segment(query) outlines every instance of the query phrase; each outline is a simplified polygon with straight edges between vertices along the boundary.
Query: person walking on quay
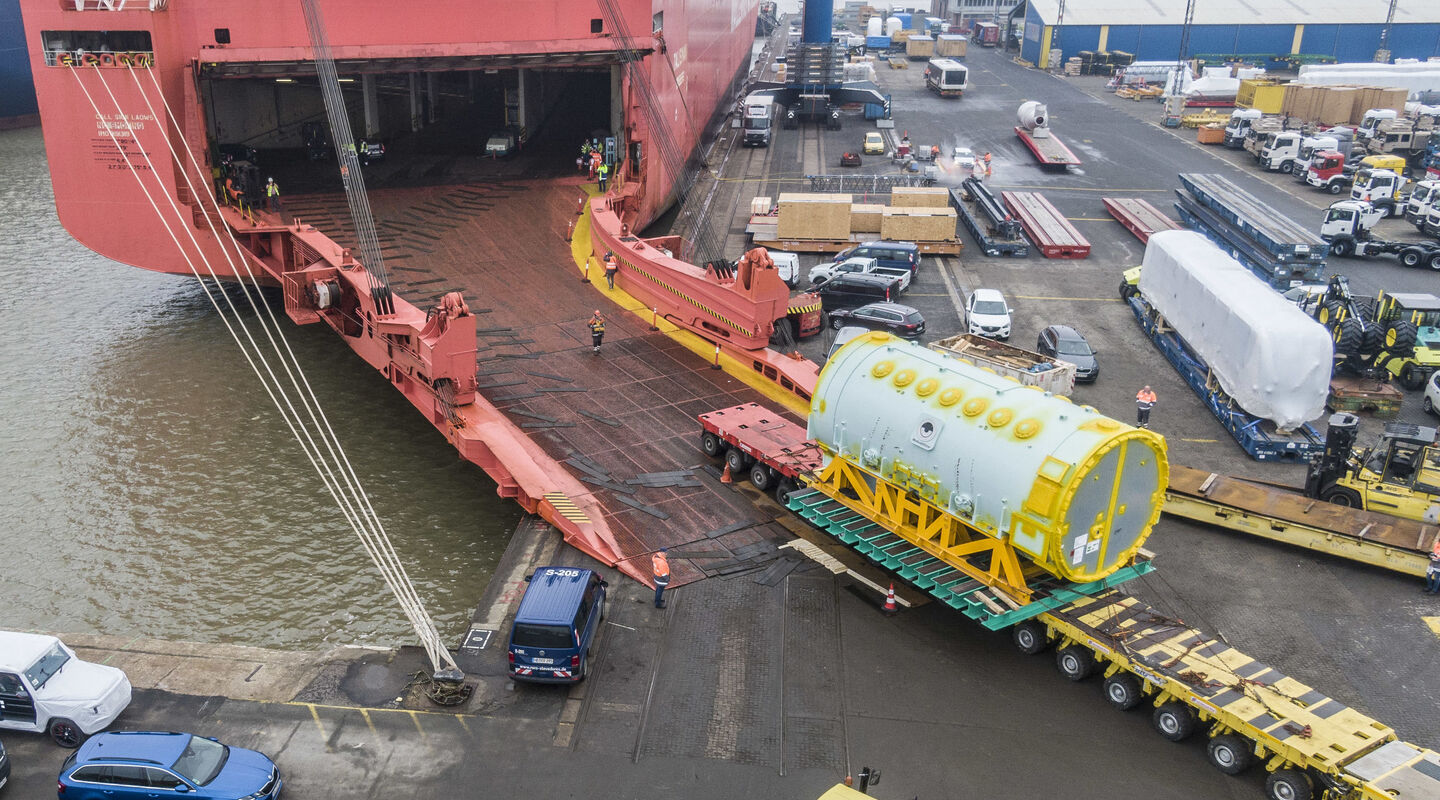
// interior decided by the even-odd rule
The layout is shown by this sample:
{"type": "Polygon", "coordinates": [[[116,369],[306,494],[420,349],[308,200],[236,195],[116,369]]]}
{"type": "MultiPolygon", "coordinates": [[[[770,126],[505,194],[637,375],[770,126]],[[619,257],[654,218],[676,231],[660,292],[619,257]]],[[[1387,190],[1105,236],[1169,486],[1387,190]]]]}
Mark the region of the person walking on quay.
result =
{"type": "Polygon", "coordinates": [[[992,155],[989,151],[985,152],[983,157],[984,165],[984,169],[986,177],[992,176],[992,168],[991,164],[992,160],[992,155]]]}
{"type": "Polygon", "coordinates": [[[612,290],[615,288],[615,278],[618,272],[618,260],[613,252],[608,252],[604,263],[605,275],[607,282],[608,288],[612,290]]]}
{"type": "Polygon", "coordinates": [[[608,173],[609,173],[609,165],[602,161],[597,169],[599,191],[603,194],[606,190],[608,173]]]}
{"type": "Polygon", "coordinates": [[[1437,544],[1436,549],[1430,554],[1426,572],[1426,585],[1425,592],[1431,594],[1440,594],[1440,544],[1437,544]]]}
{"type": "Polygon", "coordinates": [[[652,567],[654,582],[656,587],[655,600],[655,608],[665,608],[663,594],[670,581],[670,569],[668,563],[667,548],[662,548],[652,555],[652,567]]]}
{"type": "Polygon", "coordinates": [[[273,177],[269,177],[265,188],[268,210],[273,213],[280,213],[280,190],[273,177]]]}
{"type": "Polygon", "coordinates": [[[600,311],[597,308],[587,323],[591,333],[592,338],[593,352],[598,353],[603,339],[605,328],[605,321],[600,311]]]}
{"type": "Polygon", "coordinates": [[[1145,385],[1136,395],[1137,423],[1140,428],[1147,428],[1151,412],[1158,399],[1156,394],[1149,385],[1145,385]]]}

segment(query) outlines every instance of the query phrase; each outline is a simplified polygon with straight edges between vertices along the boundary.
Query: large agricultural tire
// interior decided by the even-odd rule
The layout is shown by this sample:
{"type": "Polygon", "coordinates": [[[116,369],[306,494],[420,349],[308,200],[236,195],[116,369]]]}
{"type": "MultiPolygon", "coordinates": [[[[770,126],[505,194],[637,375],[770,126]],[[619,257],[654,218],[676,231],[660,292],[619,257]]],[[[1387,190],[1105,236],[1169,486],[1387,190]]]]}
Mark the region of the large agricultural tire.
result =
{"type": "Polygon", "coordinates": [[[1305,772],[1293,769],[1282,769],[1274,771],[1267,777],[1265,789],[1267,797],[1271,800],[1312,800],[1314,793],[1313,781],[1305,772]]]}
{"type": "Polygon", "coordinates": [[[1197,721],[1191,709],[1182,703],[1173,701],[1161,705],[1155,709],[1152,715],[1152,723],[1156,730],[1165,738],[1173,742],[1180,742],[1193,735],[1197,727],[1197,721]]]}
{"type": "Polygon", "coordinates": [[[1229,775],[1237,775],[1248,769],[1254,763],[1254,750],[1252,745],[1241,736],[1230,734],[1223,734],[1214,737],[1207,743],[1207,757],[1211,764],[1223,773],[1229,775]]]}
{"type": "Polygon", "coordinates": [[[1056,664],[1058,669],[1067,679],[1077,682],[1082,681],[1094,674],[1098,664],[1093,654],[1089,649],[1079,645],[1069,645],[1058,650],[1056,654],[1056,664]]]}
{"type": "Polygon", "coordinates": [[[1120,711],[1128,711],[1138,706],[1145,697],[1139,680],[1131,674],[1120,672],[1105,679],[1103,686],[1105,696],[1110,705],[1120,711]]]}
{"type": "Polygon", "coordinates": [[[1406,357],[1412,354],[1417,340],[1418,331],[1414,323],[1407,320],[1398,320],[1391,323],[1385,333],[1385,348],[1391,355],[1406,357]]]}
{"type": "Polygon", "coordinates": [[[725,451],[725,445],[718,435],[707,431],[702,433],[701,440],[701,450],[708,456],[712,458],[718,457],[725,451]]]}
{"type": "Polygon", "coordinates": [[[1362,500],[1360,494],[1353,490],[1342,486],[1331,486],[1321,492],[1320,497],[1322,501],[1345,507],[1358,509],[1362,507],[1362,500]]]}
{"type": "Polygon", "coordinates": [[[1334,300],[1330,300],[1321,305],[1316,314],[1316,319],[1323,325],[1329,327],[1342,316],[1343,306],[1339,301],[1334,300]]]}
{"type": "Polygon", "coordinates": [[[1424,385],[1426,380],[1426,376],[1423,370],[1418,368],[1413,363],[1407,365],[1403,368],[1399,377],[1402,386],[1406,389],[1412,391],[1421,389],[1424,385]]]}
{"type": "Polygon", "coordinates": [[[1360,347],[1360,355],[1367,357],[1373,356],[1384,350],[1384,330],[1378,325],[1372,324],[1365,327],[1364,333],[1360,347]]]}
{"type": "Polygon", "coordinates": [[[1012,639],[1016,647],[1023,653],[1027,655],[1036,655],[1044,651],[1050,644],[1046,627],[1042,624],[1032,620],[1028,620],[1015,625],[1012,629],[1012,639]]]}
{"type": "Polygon", "coordinates": [[[1137,288],[1128,282],[1122,280],[1119,289],[1119,295],[1122,301],[1127,302],[1138,293],[1137,288]]]}
{"type": "Polygon", "coordinates": [[[1364,324],[1359,320],[1351,318],[1341,321],[1332,331],[1332,336],[1334,343],[1334,352],[1339,355],[1355,355],[1359,353],[1364,339],[1364,324]]]}

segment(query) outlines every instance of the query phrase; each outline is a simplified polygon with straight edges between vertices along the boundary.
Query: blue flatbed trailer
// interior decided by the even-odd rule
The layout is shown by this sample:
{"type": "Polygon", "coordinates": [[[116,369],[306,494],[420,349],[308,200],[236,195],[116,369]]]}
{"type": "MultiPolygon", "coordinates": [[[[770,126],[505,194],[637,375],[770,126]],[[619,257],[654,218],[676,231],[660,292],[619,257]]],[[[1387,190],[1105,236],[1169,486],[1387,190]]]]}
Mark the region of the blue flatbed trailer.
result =
{"type": "Polygon", "coordinates": [[[1211,377],[1209,367],[1164,320],[1140,294],[1132,289],[1123,293],[1142,329],[1223,426],[1249,455],[1259,461],[1281,461],[1306,462],[1324,451],[1324,438],[1307,422],[1290,432],[1278,430],[1272,422],[1253,415],[1238,406],[1211,377]]]}
{"type": "Polygon", "coordinates": [[[1023,237],[1020,223],[1012,218],[979,179],[969,178],[962,185],[949,190],[951,205],[956,209],[962,223],[972,236],[983,253],[988,256],[1003,256],[1028,257],[1029,246],[1023,237]],[[983,215],[985,219],[980,219],[978,215],[983,215]]]}
{"type": "Polygon", "coordinates": [[[1273,287],[1281,290],[1305,283],[1323,283],[1328,244],[1316,234],[1275,212],[1252,195],[1221,175],[1187,173],[1178,175],[1183,188],[1177,191],[1176,209],[1186,224],[1202,232],[1273,287]]]}

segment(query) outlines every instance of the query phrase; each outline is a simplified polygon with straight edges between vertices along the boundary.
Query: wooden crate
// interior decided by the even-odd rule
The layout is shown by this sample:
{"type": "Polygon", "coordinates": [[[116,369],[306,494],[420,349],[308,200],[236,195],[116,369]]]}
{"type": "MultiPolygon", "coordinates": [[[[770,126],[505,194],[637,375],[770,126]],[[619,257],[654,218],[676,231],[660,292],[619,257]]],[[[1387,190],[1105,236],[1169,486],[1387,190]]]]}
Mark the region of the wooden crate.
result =
{"type": "Polygon", "coordinates": [[[1221,144],[1224,140],[1224,126],[1217,124],[1210,124],[1197,128],[1197,143],[1204,144],[1221,144]]]}
{"type": "Polygon", "coordinates": [[[872,233],[879,234],[882,229],[882,219],[885,206],[878,204],[851,204],[851,233],[872,233]]]}
{"type": "Polygon", "coordinates": [[[912,187],[896,186],[891,189],[891,205],[895,207],[949,207],[949,191],[943,187],[912,187]]]}
{"type": "Polygon", "coordinates": [[[967,36],[955,34],[942,34],[936,37],[935,49],[938,56],[952,58],[965,58],[968,46],[967,36]]]}
{"type": "Polygon", "coordinates": [[[752,215],[761,215],[770,213],[773,204],[771,196],[757,196],[752,199],[750,213],[752,215]]]}
{"type": "Polygon", "coordinates": [[[850,215],[851,199],[848,194],[782,193],[779,200],[778,236],[783,239],[847,239],[850,234],[850,215]]]}
{"type": "Polygon", "coordinates": [[[950,241],[956,238],[957,215],[954,208],[914,207],[892,207],[883,209],[881,229],[881,238],[893,241],[950,241]]]}

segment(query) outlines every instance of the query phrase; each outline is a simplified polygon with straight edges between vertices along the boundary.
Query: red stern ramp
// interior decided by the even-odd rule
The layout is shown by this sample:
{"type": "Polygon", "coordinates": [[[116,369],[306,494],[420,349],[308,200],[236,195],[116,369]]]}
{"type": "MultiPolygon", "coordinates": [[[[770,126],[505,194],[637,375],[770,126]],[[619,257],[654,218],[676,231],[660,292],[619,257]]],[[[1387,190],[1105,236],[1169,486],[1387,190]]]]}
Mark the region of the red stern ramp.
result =
{"type": "Polygon", "coordinates": [[[1089,256],[1091,245],[1051,203],[1038,193],[1008,191],[1002,193],[1002,199],[1006,208],[1019,220],[1026,234],[1046,258],[1082,259],[1089,256]]]}
{"type": "Polygon", "coordinates": [[[1142,244],[1148,243],[1149,236],[1161,231],[1182,229],[1182,225],[1164,214],[1147,201],[1137,198],[1106,197],[1101,200],[1111,215],[1138,238],[1142,244]]]}

